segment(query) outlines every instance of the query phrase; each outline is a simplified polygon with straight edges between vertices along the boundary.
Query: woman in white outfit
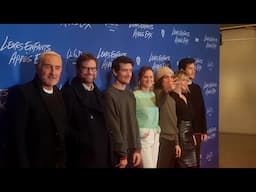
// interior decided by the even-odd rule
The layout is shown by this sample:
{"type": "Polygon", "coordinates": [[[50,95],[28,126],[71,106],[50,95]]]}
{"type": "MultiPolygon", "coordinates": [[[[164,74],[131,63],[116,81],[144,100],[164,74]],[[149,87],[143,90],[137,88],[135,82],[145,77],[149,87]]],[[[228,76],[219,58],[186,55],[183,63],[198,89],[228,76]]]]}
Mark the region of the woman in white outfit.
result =
{"type": "Polygon", "coordinates": [[[142,148],[141,152],[142,156],[142,164],[143,168],[156,168],[157,164],[158,155],[159,147],[159,135],[160,131],[159,122],[159,110],[156,104],[156,97],[153,91],[154,80],[154,76],[153,71],[151,67],[144,66],[140,68],[138,76],[139,78],[139,84],[138,89],[133,92],[136,99],[136,115],[140,131],[141,143],[142,148]]]}

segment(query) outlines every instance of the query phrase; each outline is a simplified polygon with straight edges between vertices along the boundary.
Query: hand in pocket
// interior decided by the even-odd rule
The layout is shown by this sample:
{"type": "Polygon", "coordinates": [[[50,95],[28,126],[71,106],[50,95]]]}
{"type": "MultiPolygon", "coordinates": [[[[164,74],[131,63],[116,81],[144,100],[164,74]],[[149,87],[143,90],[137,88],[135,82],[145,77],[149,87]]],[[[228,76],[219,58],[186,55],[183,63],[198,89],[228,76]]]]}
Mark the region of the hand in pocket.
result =
{"type": "Polygon", "coordinates": [[[148,137],[149,135],[149,131],[145,132],[141,138],[142,139],[144,139],[148,137]]]}

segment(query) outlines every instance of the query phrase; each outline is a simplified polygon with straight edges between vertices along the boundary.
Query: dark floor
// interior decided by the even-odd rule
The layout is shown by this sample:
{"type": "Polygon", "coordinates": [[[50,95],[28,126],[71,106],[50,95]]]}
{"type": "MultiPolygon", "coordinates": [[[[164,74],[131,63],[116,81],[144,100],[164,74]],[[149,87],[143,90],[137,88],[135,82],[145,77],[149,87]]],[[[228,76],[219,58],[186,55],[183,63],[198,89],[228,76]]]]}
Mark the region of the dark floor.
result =
{"type": "Polygon", "coordinates": [[[220,133],[219,142],[219,167],[222,168],[256,168],[256,135],[239,134],[227,133],[220,133]]]}

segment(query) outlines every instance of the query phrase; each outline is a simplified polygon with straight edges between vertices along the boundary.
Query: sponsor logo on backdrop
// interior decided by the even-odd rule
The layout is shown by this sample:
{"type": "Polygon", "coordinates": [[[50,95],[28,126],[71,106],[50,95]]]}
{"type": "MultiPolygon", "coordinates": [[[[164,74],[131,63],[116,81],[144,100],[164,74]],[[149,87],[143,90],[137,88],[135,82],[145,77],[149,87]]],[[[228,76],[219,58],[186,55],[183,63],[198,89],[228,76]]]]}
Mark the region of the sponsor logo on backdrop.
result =
{"type": "Polygon", "coordinates": [[[215,95],[217,91],[217,83],[213,81],[209,82],[204,82],[203,86],[203,90],[204,90],[206,96],[211,95],[215,95]]]}
{"type": "Polygon", "coordinates": [[[126,52],[122,52],[119,50],[105,50],[102,48],[100,48],[97,54],[97,59],[99,59],[101,64],[101,69],[107,70],[111,68],[112,62],[113,59],[120,56],[126,56],[127,54],[126,52]],[[101,63],[102,58],[103,60],[101,63]]]}
{"type": "Polygon", "coordinates": [[[179,59],[177,60],[176,61],[176,65],[178,68],[179,63],[179,59]]]}
{"type": "Polygon", "coordinates": [[[165,36],[165,30],[163,29],[161,29],[161,37],[164,38],[165,36]]]}
{"type": "Polygon", "coordinates": [[[6,103],[8,94],[8,90],[6,89],[0,89],[0,108],[3,109],[6,103]]]}
{"type": "Polygon", "coordinates": [[[174,36],[174,42],[175,44],[179,44],[188,45],[190,36],[190,32],[182,29],[176,28],[178,27],[173,27],[171,34],[171,36],[174,36]]]}
{"type": "Polygon", "coordinates": [[[132,34],[132,38],[136,39],[139,38],[145,39],[148,40],[152,38],[153,37],[153,33],[154,25],[152,24],[129,24],[128,28],[134,29],[132,34]]]}
{"type": "Polygon", "coordinates": [[[83,53],[82,51],[76,48],[74,49],[69,48],[67,52],[66,57],[69,62],[69,63],[74,64],[76,64],[76,61],[79,56],[83,53]]]}
{"type": "Polygon", "coordinates": [[[148,62],[152,64],[152,68],[154,71],[158,69],[160,67],[164,66],[168,66],[170,64],[170,60],[171,60],[170,56],[164,54],[156,55],[155,54],[151,52],[149,57],[148,62]]]}
{"type": "Polygon", "coordinates": [[[118,29],[119,24],[105,24],[105,26],[109,31],[114,32],[118,29]]]}
{"type": "Polygon", "coordinates": [[[0,52],[10,51],[14,51],[11,55],[8,62],[9,65],[13,65],[14,67],[18,64],[23,63],[29,63],[33,61],[35,63],[40,53],[43,52],[51,50],[51,44],[44,44],[39,41],[29,41],[31,40],[24,41],[20,41],[13,39],[12,39],[8,36],[6,36],[1,43],[0,52]],[[34,57],[34,61],[33,59],[34,57]]]}
{"type": "Polygon", "coordinates": [[[202,70],[203,63],[203,59],[199,58],[195,58],[195,69],[198,73],[199,72],[202,70]]]}
{"type": "Polygon", "coordinates": [[[137,65],[139,66],[141,62],[141,57],[139,56],[137,56],[135,60],[137,65]]]}
{"type": "Polygon", "coordinates": [[[211,127],[207,129],[208,138],[207,142],[208,141],[215,138],[216,136],[217,128],[215,127],[211,127]]]}
{"type": "Polygon", "coordinates": [[[197,43],[201,42],[199,41],[201,40],[197,37],[196,36],[194,41],[197,43]]]}
{"type": "Polygon", "coordinates": [[[83,23],[73,23],[69,24],[59,24],[62,26],[66,28],[75,28],[84,30],[91,29],[92,28],[91,24],[83,23]]]}
{"type": "Polygon", "coordinates": [[[210,71],[212,71],[214,67],[214,65],[213,61],[208,61],[207,64],[207,69],[210,71]]]}
{"type": "Polygon", "coordinates": [[[204,38],[205,48],[216,49],[218,44],[218,39],[216,37],[210,36],[206,34],[205,34],[204,38]]]}
{"type": "Polygon", "coordinates": [[[212,161],[213,155],[214,155],[213,152],[208,152],[206,155],[206,159],[208,162],[212,161]]]}
{"type": "Polygon", "coordinates": [[[207,107],[206,112],[206,113],[208,117],[212,117],[213,113],[214,113],[214,111],[213,107],[207,107]]]}

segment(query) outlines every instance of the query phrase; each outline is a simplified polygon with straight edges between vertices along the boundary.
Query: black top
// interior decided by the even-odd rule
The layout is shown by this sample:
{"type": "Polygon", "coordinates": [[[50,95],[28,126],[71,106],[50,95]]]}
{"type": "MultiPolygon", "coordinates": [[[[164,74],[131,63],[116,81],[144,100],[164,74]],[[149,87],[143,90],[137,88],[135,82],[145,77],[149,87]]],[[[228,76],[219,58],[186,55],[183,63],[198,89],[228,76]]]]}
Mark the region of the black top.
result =
{"type": "Polygon", "coordinates": [[[41,168],[47,168],[64,167],[65,159],[65,138],[66,130],[68,130],[68,126],[66,112],[64,102],[60,92],[56,86],[53,87],[53,97],[47,98],[42,88],[40,81],[36,75],[35,79],[23,85],[12,87],[9,91],[6,106],[7,113],[8,131],[7,135],[8,139],[7,152],[6,156],[8,160],[7,166],[26,168],[32,167],[41,168]]]}
{"type": "MultiPolygon", "coordinates": [[[[54,118],[53,117],[54,124],[62,124],[63,122],[62,112],[61,110],[63,109],[61,105],[63,104],[59,102],[58,94],[57,96],[55,92],[54,92],[51,94],[49,94],[45,92],[42,89],[42,97],[47,107],[49,112],[54,118]]],[[[63,151],[65,148],[64,143],[62,143],[59,130],[54,126],[52,127],[55,129],[50,129],[49,132],[52,132],[51,136],[54,137],[53,140],[56,147],[56,152],[54,155],[57,162],[64,158],[66,157],[62,155],[66,154],[65,153],[65,151],[63,151]]]]}
{"type": "Polygon", "coordinates": [[[94,91],[88,91],[83,87],[82,82],[79,78],[75,77],[70,83],[69,81],[62,87],[62,92],[66,106],[68,115],[68,119],[70,130],[67,138],[68,162],[68,167],[95,168],[106,168],[111,166],[111,160],[112,156],[111,151],[111,146],[110,139],[111,135],[110,130],[106,127],[103,109],[104,109],[104,104],[102,94],[94,83],[94,91]]]}
{"type": "Polygon", "coordinates": [[[169,94],[171,95],[169,96],[173,97],[176,103],[176,108],[177,120],[177,124],[179,125],[182,119],[183,120],[188,121],[192,121],[193,123],[194,117],[192,107],[190,102],[187,98],[187,103],[185,103],[185,101],[181,98],[180,98],[178,94],[174,92],[173,92],[169,94]]]}
{"type": "Polygon", "coordinates": [[[92,91],[84,90],[84,97],[86,97],[88,102],[89,103],[93,106],[100,108],[104,107],[102,106],[101,105],[101,104],[96,96],[95,89],[92,91]]]}
{"type": "Polygon", "coordinates": [[[195,116],[195,122],[194,120],[195,126],[195,133],[202,133],[206,134],[207,132],[206,119],[205,106],[203,97],[202,92],[200,86],[194,83],[193,82],[190,86],[189,84],[190,93],[188,93],[188,99],[190,100],[195,116]]]}

